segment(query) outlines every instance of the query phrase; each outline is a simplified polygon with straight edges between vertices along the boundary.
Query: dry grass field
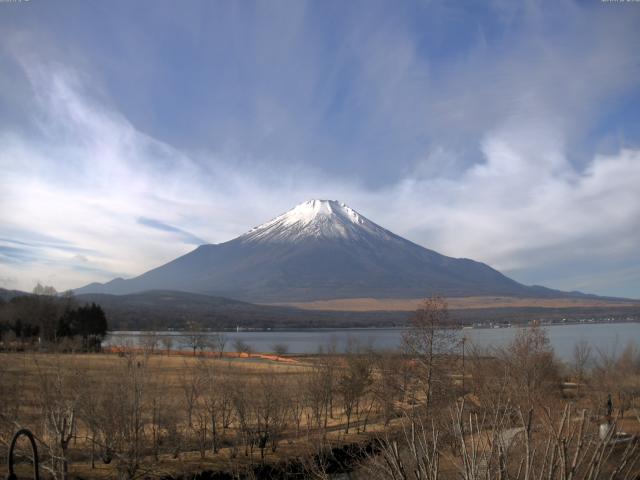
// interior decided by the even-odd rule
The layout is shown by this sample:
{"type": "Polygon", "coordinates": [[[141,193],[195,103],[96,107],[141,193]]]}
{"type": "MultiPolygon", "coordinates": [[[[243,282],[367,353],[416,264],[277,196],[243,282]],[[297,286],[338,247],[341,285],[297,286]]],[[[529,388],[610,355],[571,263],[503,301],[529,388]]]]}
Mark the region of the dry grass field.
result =
{"type": "MultiPolygon", "coordinates": [[[[0,393],[2,397],[0,447],[7,446],[11,432],[23,427],[31,429],[42,443],[46,459],[53,455],[56,435],[45,416],[64,416],[73,408],[75,417],[73,430],[68,432],[73,438],[65,455],[69,460],[71,476],[85,478],[114,478],[123,476],[118,465],[128,460],[132,432],[140,437],[137,473],[174,477],[207,470],[220,471],[238,471],[265,462],[274,464],[286,459],[305,457],[318,453],[318,437],[326,445],[366,441],[367,435],[383,429],[379,413],[372,414],[373,396],[367,399],[367,412],[350,413],[350,431],[345,432],[346,416],[336,395],[330,407],[319,399],[327,390],[313,388],[321,376],[317,358],[289,358],[287,362],[259,355],[249,356],[229,353],[226,357],[158,354],[148,355],[138,353],[78,354],[0,353],[0,393]],[[121,449],[124,460],[105,464],[100,459],[109,448],[121,449]],[[109,414],[122,409],[125,417],[120,424],[109,414]],[[139,409],[139,423],[128,414],[131,409],[139,409]],[[213,454],[213,421],[218,430],[215,450],[213,454]],[[91,425],[93,416],[100,425],[91,425]],[[93,455],[91,442],[95,438],[93,455]],[[101,406],[110,411],[99,411],[101,406]]],[[[335,356],[330,367],[332,375],[343,361],[335,356]]],[[[23,465],[20,469],[26,473],[30,467],[23,465]]]]}
{"type": "MultiPolygon", "coordinates": [[[[610,300],[583,298],[534,298],[482,296],[476,297],[450,297],[445,299],[450,310],[479,309],[539,307],[548,308],[601,307],[640,307],[640,302],[632,300],[610,300]]],[[[353,298],[349,299],[343,299],[321,300],[309,302],[282,303],[277,305],[284,305],[309,310],[348,311],[415,311],[424,300],[420,298],[408,299],[396,299],[353,298]]]]}

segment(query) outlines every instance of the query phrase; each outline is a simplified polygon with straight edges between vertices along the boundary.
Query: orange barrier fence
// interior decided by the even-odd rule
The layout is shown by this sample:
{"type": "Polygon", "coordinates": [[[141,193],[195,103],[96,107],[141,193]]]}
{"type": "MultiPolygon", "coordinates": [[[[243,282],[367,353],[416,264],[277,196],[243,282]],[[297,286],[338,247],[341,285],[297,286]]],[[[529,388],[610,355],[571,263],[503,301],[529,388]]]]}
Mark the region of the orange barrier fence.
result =
{"type": "Polygon", "coordinates": [[[124,353],[153,354],[168,354],[172,356],[197,357],[220,358],[253,358],[284,363],[299,363],[294,358],[280,356],[273,354],[237,352],[194,352],[191,350],[173,350],[167,351],[166,349],[158,348],[151,350],[145,348],[139,347],[107,346],[102,348],[103,353],[124,354],[124,353]]]}

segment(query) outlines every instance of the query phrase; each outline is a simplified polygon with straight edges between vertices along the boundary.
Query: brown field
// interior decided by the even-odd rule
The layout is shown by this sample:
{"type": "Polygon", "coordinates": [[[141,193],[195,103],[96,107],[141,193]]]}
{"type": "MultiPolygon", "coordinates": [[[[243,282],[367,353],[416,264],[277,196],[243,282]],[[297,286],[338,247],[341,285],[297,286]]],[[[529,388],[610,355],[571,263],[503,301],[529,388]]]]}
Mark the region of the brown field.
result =
{"type": "MultiPolygon", "coordinates": [[[[450,310],[505,308],[522,308],[531,307],[554,308],[591,307],[640,307],[640,301],[634,300],[608,300],[584,298],[533,298],[489,296],[478,296],[474,297],[450,297],[445,299],[450,310]]],[[[390,298],[386,299],[363,298],[352,298],[348,299],[338,299],[272,304],[276,305],[289,306],[309,310],[348,311],[414,311],[424,299],[419,298],[407,299],[390,298]]]]}
{"type": "MultiPolygon", "coordinates": [[[[408,358],[402,355],[361,351],[340,355],[296,356],[242,355],[231,353],[226,356],[177,354],[159,350],[85,354],[18,352],[0,353],[0,453],[4,457],[11,434],[20,427],[30,428],[38,438],[44,467],[60,470],[53,460],[62,453],[56,446],[56,427],[65,430],[65,420],[74,418],[66,457],[69,465],[68,479],[90,479],[193,478],[196,473],[207,471],[224,472],[239,478],[254,478],[255,469],[266,464],[284,469],[298,461],[309,469],[302,478],[330,479],[325,472],[313,472],[312,458],[321,451],[353,445],[364,446],[373,439],[395,439],[407,443],[406,428],[421,429],[425,403],[425,357],[408,358]],[[101,461],[109,445],[114,459],[108,465],[101,461]]],[[[541,453],[554,432],[550,425],[566,420],[570,426],[587,417],[585,432],[593,440],[602,422],[612,420],[603,413],[607,394],[613,395],[613,412],[619,429],[631,435],[640,435],[640,352],[631,346],[618,357],[601,358],[590,371],[556,364],[545,345],[543,331],[535,329],[521,331],[521,341],[501,357],[470,353],[464,362],[457,356],[433,357],[433,398],[428,417],[443,434],[439,479],[457,479],[462,462],[455,438],[456,432],[466,432],[465,440],[486,450],[492,442],[492,424],[476,426],[476,440],[469,437],[470,428],[451,427],[456,408],[465,419],[498,417],[495,424],[511,432],[522,428],[516,413],[530,410],[536,422],[534,441],[541,453]]],[[[378,474],[385,451],[358,459],[361,478],[384,480],[390,478],[378,474]]],[[[581,448],[572,432],[559,439],[558,448],[581,448]]],[[[520,462],[525,450],[520,442],[511,451],[513,462],[520,462]]],[[[30,475],[27,461],[17,467],[21,478],[30,475]]],[[[616,450],[607,466],[613,468],[623,452],[616,450]]],[[[41,478],[53,478],[45,470],[41,478]]],[[[539,453],[532,464],[542,460],[539,453]]]]}
{"type": "MultiPolygon", "coordinates": [[[[62,402],[59,407],[64,410],[65,401],[79,411],[91,407],[93,393],[120,389],[119,384],[132,382],[125,364],[132,359],[144,373],[137,386],[127,388],[142,389],[145,401],[140,411],[144,418],[142,429],[145,440],[142,462],[152,469],[154,476],[178,476],[206,470],[227,471],[254,466],[261,461],[258,445],[253,444],[248,455],[240,424],[236,414],[228,427],[218,433],[220,444],[217,454],[211,452],[210,426],[212,419],[206,405],[207,399],[225,400],[235,404],[244,400],[251,421],[257,422],[260,415],[276,415],[286,407],[287,415],[293,401],[305,402],[304,386],[318,358],[277,357],[272,355],[229,353],[221,358],[213,355],[191,355],[180,352],[148,354],[133,350],[124,353],[80,354],[0,353],[0,394],[4,403],[0,409],[0,451],[6,451],[11,432],[24,427],[31,429],[38,440],[51,439],[52,432],[43,427],[43,410],[47,404],[62,402]],[[160,434],[164,440],[157,459],[152,458],[151,441],[156,402],[161,416],[168,411],[165,429],[160,434]],[[268,405],[264,403],[265,390],[275,386],[273,401],[281,404],[268,405]],[[209,435],[204,446],[198,444],[198,435],[209,435]],[[215,376],[217,384],[208,386],[205,382],[215,376]],[[193,425],[189,427],[186,417],[193,415],[193,425]],[[190,414],[188,398],[191,394],[193,406],[190,414]]],[[[274,435],[278,434],[278,449],[267,448],[264,452],[266,461],[273,464],[282,460],[312,455],[317,451],[318,435],[322,436],[323,445],[366,441],[368,435],[383,428],[378,413],[373,413],[363,420],[362,414],[352,416],[350,432],[345,432],[345,415],[337,404],[319,432],[309,407],[303,405],[298,428],[290,417],[282,427],[271,426],[274,435]],[[366,421],[366,434],[360,427],[366,421]]],[[[94,468],[89,456],[91,432],[86,421],[78,421],[69,452],[71,477],[90,478],[114,478],[119,477],[115,461],[108,465],[101,463],[98,451],[94,468]]],[[[118,399],[106,394],[96,393],[98,401],[111,401],[111,408],[118,407],[118,399]]],[[[31,467],[22,464],[18,471],[28,476],[31,467]]],[[[338,364],[342,361],[335,356],[332,361],[338,364]]],[[[131,392],[122,390],[126,397],[131,392]]]]}

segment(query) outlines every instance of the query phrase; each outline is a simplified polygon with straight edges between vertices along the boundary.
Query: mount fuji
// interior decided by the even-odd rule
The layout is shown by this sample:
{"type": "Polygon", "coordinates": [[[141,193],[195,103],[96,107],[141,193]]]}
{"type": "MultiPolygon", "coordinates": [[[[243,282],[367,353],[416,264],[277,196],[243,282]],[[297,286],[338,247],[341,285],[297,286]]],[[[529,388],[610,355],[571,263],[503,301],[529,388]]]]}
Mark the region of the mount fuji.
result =
{"type": "Polygon", "coordinates": [[[220,296],[260,303],[293,302],[354,298],[417,298],[435,294],[449,297],[488,296],[553,297],[575,295],[535,286],[524,286],[485,264],[468,259],[448,257],[404,239],[369,220],[345,204],[330,200],[310,200],[232,240],[223,243],[202,245],[189,253],[132,279],[115,279],[104,284],[93,283],[76,290],[76,293],[128,294],[152,290],[174,290],[220,296]]]}

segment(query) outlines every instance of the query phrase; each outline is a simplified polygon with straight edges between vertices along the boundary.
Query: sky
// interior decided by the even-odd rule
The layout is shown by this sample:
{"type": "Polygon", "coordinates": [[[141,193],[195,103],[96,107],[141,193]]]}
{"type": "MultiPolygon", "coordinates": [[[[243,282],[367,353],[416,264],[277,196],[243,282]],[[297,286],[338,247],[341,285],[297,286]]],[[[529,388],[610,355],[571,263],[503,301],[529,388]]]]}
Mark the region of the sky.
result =
{"type": "Polygon", "coordinates": [[[0,288],[31,290],[38,281],[62,290],[142,273],[204,244],[225,242],[311,198],[338,199],[383,227],[440,253],[484,262],[522,283],[640,299],[640,1],[379,1],[375,0],[163,1],[12,0],[0,2],[0,288]]]}

